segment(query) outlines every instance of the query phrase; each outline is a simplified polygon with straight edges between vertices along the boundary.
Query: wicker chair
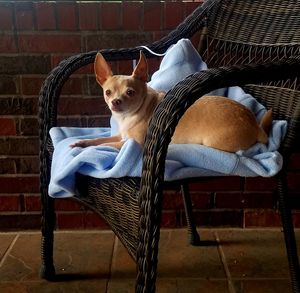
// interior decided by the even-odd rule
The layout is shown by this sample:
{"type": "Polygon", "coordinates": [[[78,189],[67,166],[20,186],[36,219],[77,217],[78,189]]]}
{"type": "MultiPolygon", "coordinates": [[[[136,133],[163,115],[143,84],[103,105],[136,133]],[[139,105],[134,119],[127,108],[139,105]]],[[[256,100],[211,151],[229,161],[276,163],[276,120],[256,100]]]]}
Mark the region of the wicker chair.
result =
{"type": "MultiPolygon", "coordinates": [[[[300,0],[285,1],[279,0],[207,0],[192,13],[188,18],[166,37],[152,44],[147,44],[153,51],[161,53],[180,39],[199,36],[199,50],[210,69],[193,75],[175,86],[157,108],[150,123],[144,150],[142,178],[97,179],[78,174],[77,185],[81,195],[75,197],[80,203],[101,215],[107,222],[136,262],[137,266],[136,292],[155,292],[155,286],[159,237],[164,184],[163,177],[167,148],[177,123],[183,114],[198,98],[214,89],[236,85],[241,86],[268,108],[273,108],[274,118],[288,120],[288,132],[281,146],[280,151],[284,158],[284,166],[276,177],[278,199],[282,220],[290,270],[293,292],[300,292],[300,272],[291,212],[287,202],[287,166],[291,155],[298,147],[296,137],[300,130],[300,91],[299,87],[300,67],[300,0]]],[[[92,51],[71,57],[61,62],[49,75],[45,81],[41,90],[39,100],[40,140],[40,178],[42,202],[42,261],[41,276],[46,279],[55,279],[55,270],[53,264],[53,247],[55,219],[54,200],[47,193],[53,148],[49,136],[49,129],[57,124],[57,105],[62,87],[72,73],[81,67],[93,62],[97,51],[92,51]]],[[[185,201],[188,226],[191,236],[191,241],[197,244],[199,240],[193,220],[190,198],[188,192],[188,181],[176,182],[181,185],[185,201]]],[[[125,49],[101,50],[107,61],[137,59],[140,47],[125,49]]],[[[145,50],[147,58],[154,57],[145,50]]]]}

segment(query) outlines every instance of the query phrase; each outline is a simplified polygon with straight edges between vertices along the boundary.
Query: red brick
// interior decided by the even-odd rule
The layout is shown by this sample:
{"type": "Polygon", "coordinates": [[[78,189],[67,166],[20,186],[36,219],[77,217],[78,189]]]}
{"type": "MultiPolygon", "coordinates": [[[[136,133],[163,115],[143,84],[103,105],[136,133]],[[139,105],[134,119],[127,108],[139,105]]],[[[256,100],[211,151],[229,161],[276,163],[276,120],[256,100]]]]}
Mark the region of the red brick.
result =
{"type": "Polygon", "coordinates": [[[8,177],[0,177],[0,181],[1,191],[3,193],[32,193],[39,192],[39,177],[37,176],[16,177],[10,177],[6,176],[8,177]]]}
{"type": "Polygon", "coordinates": [[[0,155],[37,155],[39,150],[39,142],[37,137],[29,137],[13,136],[9,136],[11,137],[6,137],[4,138],[0,137],[0,155]]]}
{"type": "MultiPolygon", "coordinates": [[[[51,58],[51,64],[52,68],[53,68],[59,65],[60,62],[66,59],[71,55],[67,54],[64,54],[62,55],[52,55],[51,58]]],[[[75,70],[75,74],[94,74],[94,64],[92,63],[82,67],[76,71],[75,70]]]]}
{"type": "Polygon", "coordinates": [[[189,16],[192,12],[200,6],[201,6],[203,1],[198,1],[200,2],[185,2],[185,17],[189,16]]]}
{"type": "Polygon", "coordinates": [[[28,2],[23,2],[21,3],[15,3],[16,15],[16,23],[17,29],[22,30],[33,30],[34,28],[33,10],[32,3],[28,2]]]}
{"type": "Polygon", "coordinates": [[[198,179],[194,182],[190,184],[190,190],[193,191],[212,191],[231,190],[240,190],[242,186],[241,185],[241,178],[239,177],[212,177],[204,178],[204,177],[198,179]]]}
{"type": "Polygon", "coordinates": [[[33,115],[37,113],[37,97],[32,98],[14,97],[6,97],[5,99],[3,96],[0,100],[0,115],[33,115]]]}
{"type": "Polygon", "coordinates": [[[133,69],[133,61],[131,60],[128,60],[124,61],[119,61],[118,64],[118,71],[114,72],[114,74],[123,74],[130,75],[132,73],[133,69]]]}
{"type": "Polygon", "coordinates": [[[82,78],[74,77],[70,77],[63,86],[62,90],[62,94],[66,95],[70,95],[72,94],[76,95],[84,93],[83,92],[83,84],[82,86],[83,81],[82,78]]]}
{"type": "Polygon", "coordinates": [[[182,196],[180,192],[177,192],[165,191],[163,197],[163,208],[164,210],[177,209],[182,209],[184,208],[182,198],[182,196]]]}
{"type": "Polygon", "coordinates": [[[275,196],[273,192],[271,191],[263,191],[259,192],[244,192],[242,196],[242,200],[243,208],[262,208],[266,209],[268,208],[272,209],[274,207],[275,201],[275,196]]]}
{"type": "Polygon", "coordinates": [[[57,227],[60,229],[83,229],[84,227],[84,213],[82,212],[71,212],[67,213],[59,212],[57,214],[57,227]]]}
{"type": "Polygon", "coordinates": [[[216,208],[228,208],[232,209],[251,208],[272,208],[274,204],[274,197],[272,192],[257,192],[247,193],[237,192],[233,192],[227,191],[229,192],[216,192],[216,208]]]}
{"type": "Polygon", "coordinates": [[[162,19],[163,3],[161,2],[144,2],[144,30],[148,31],[149,30],[151,31],[156,30],[160,30],[162,26],[162,19]]]}
{"type": "Polygon", "coordinates": [[[43,77],[28,77],[25,75],[26,76],[22,76],[22,82],[21,80],[22,86],[22,94],[25,95],[38,95],[41,88],[43,82],[45,78],[43,77]]]}
{"type": "Polygon", "coordinates": [[[39,3],[35,3],[36,16],[37,22],[37,26],[38,30],[55,30],[56,28],[55,9],[55,7],[53,3],[45,2],[41,2],[39,3]]]}
{"type": "Polygon", "coordinates": [[[12,213],[6,214],[1,215],[0,220],[0,230],[3,231],[16,231],[31,229],[29,230],[35,229],[39,229],[40,231],[41,223],[41,217],[40,212],[26,213],[20,214],[16,212],[12,213]]]}
{"type": "Polygon", "coordinates": [[[244,220],[244,227],[280,227],[281,225],[281,221],[279,212],[272,209],[259,209],[254,210],[247,210],[245,211],[244,220]]]}
{"type": "Polygon", "coordinates": [[[136,2],[125,2],[127,1],[123,2],[123,29],[126,30],[141,30],[142,26],[142,3],[136,2]]]}
{"type": "Polygon", "coordinates": [[[4,157],[0,158],[0,174],[15,174],[17,170],[16,165],[16,160],[13,158],[7,158],[4,157]]]}
{"type": "Polygon", "coordinates": [[[77,30],[77,23],[76,6],[72,3],[57,3],[56,7],[57,9],[57,14],[58,28],[62,30],[77,30]]]}
{"type": "Polygon", "coordinates": [[[213,209],[209,210],[195,210],[193,214],[194,214],[195,221],[197,226],[220,227],[242,227],[243,223],[243,214],[241,210],[220,210],[213,209]]]}
{"type": "Polygon", "coordinates": [[[0,211],[5,212],[19,211],[20,209],[20,202],[19,195],[15,195],[11,194],[12,195],[0,195],[0,211]]]}
{"type": "Polygon", "coordinates": [[[273,178],[254,177],[252,178],[249,177],[245,179],[245,190],[248,191],[271,191],[275,189],[276,183],[275,179],[273,178]]]}
{"type": "Polygon", "coordinates": [[[210,207],[211,195],[211,193],[204,193],[200,192],[202,193],[191,193],[191,197],[192,201],[193,209],[206,209],[210,207]]]}
{"type": "Polygon", "coordinates": [[[19,80],[18,76],[7,75],[3,75],[1,76],[0,85],[0,92],[2,95],[5,94],[17,94],[19,91],[19,80]]]}
{"type": "Polygon", "coordinates": [[[84,37],[86,46],[86,50],[90,51],[91,50],[99,50],[109,48],[117,48],[132,47],[137,46],[141,44],[145,44],[153,42],[153,34],[149,32],[143,32],[111,31],[107,31],[100,34],[88,34],[84,37]]]}
{"type": "Polygon", "coordinates": [[[58,55],[52,55],[51,58],[51,64],[52,68],[53,68],[59,65],[60,62],[69,57],[71,56],[69,54],[65,55],[67,54],[60,55],[60,54],[58,55]]]}
{"type": "Polygon", "coordinates": [[[58,113],[61,115],[73,115],[77,114],[85,115],[89,114],[90,115],[109,114],[109,109],[108,111],[107,107],[102,100],[103,99],[95,98],[84,98],[86,99],[78,98],[62,98],[59,103],[59,109],[58,113]]]}
{"type": "Polygon", "coordinates": [[[12,53],[16,53],[17,51],[16,41],[14,36],[12,35],[1,35],[0,48],[0,53],[5,53],[9,52],[12,53]]]}
{"type": "Polygon", "coordinates": [[[79,6],[79,28],[82,30],[97,30],[98,28],[98,7],[99,5],[95,3],[80,3],[79,6]]]}
{"type": "Polygon", "coordinates": [[[300,172],[289,172],[288,177],[288,187],[290,191],[300,191],[300,172]]]}
{"type": "Polygon", "coordinates": [[[293,211],[293,219],[294,227],[296,228],[300,228],[300,213],[299,211],[295,211],[294,213],[293,211]]]}
{"type": "Polygon", "coordinates": [[[23,156],[23,157],[16,159],[17,169],[17,173],[24,174],[38,174],[39,172],[39,157],[37,156],[23,156]]]}
{"type": "MultiPolygon", "coordinates": [[[[184,207],[183,198],[180,190],[176,191],[168,191],[164,192],[163,205],[163,209],[184,210],[184,207]]],[[[207,192],[191,192],[191,195],[190,193],[193,209],[206,209],[210,207],[210,201],[211,193],[207,192]]]]}
{"type": "Polygon", "coordinates": [[[120,3],[102,3],[101,6],[101,18],[100,16],[101,22],[101,26],[102,30],[117,30],[122,28],[121,23],[121,18],[122,4],[120,3]]]}
{"type": "Polygon", "coordinates": [[[37,34],[33,35],[19,35],[19,43],[20,51],[26,53],[65,53],[76,52],[76,53],[80,52],[81,44],[81,37],[77,35],[52,35],[37,34]]]}
{"type": "Polygon", "coordinates": [[[87,127],[110,127],[110,116],[112,115],[108,115],[105,117],[106,116],[102,117],[87,117],[87,127]]]}
{"type": "Polygon", "coordinates": [[[0,118],[0,135],[16,135],[16,124],[14,119],[10,118],[0,118]]]}
{"type": "Polygon", "coordinates": [[[173,228],[178,227],[180,226],[179,213],[177,213],[173,211],[163,211],[162,214],[161,223],[161,227],[166,228],[173,228]]]}
{"type": "Polygon", "coordinates": [[[289,170],[300,170],[300,152],[296,152],[298,153],[294,153],[291,157],[289,165],[289,170]]]}
{"type": "Polygon", "coordinates": [[[13,18],[12,5],[8,3],[1,3],[0,8],[0,30],[12,30],[13,28],[13,18]]]}
{"type": "Polygon", "coordinates": [[[87,65],[86,65],[82,67],[76,71],[76,74],[90,74],[94,75],[94,64],[92,63],[87,65]]]}
{"type": "Polygon", "coordinates": [[[98,215],[94,213],[90,212],[87,212],[84,219],[84,223],[85,229],[91,229],[95,228],[106,229],[110,229],[109,225],[105,222],[105,220],[98,215]]]}
{"type": "Polygon", "coordinates": [[[40,195],[25,195],[24,199],[25,201],[25,211],[29,212],[36,211],[40,211],[41,209],[41,199],[40,195]]]}
{"type": "Polygon", "coordinates": [[[59,211],[81,211],[85,209],[84,207],[75,201],[71,199],[56,199],[55,202],[55,209],[59,211]]]}
{"type": "Polygon", "coordinates": [[[25,118],[19,120],[19,132],[18,134],[25,136],[37,136],[38,134],[39,129],[38,120],[37,118],[25,118]]]}
{"type": "Polygon", "coordinates": [[[166,2],[165,5],[165,29],[173,29],[179,24],[183,21],[184,15],[184,3],[180,2],[166,2]]]}
{"type": "Polygon", "coordinates": [[[84,117],[70,117],[66,116],[68,117],[59,117],[58,120],[58,125],[68,127],[86,127],[87,125],[86,118],[84,117]]]}
{"type": "Polygon", "coordinates": [[[161,59],[159,58],[150,58],[147,60],[148,64],[148,73],[151,78],[152,74],[158,70],[161,62],[161,59]]]}

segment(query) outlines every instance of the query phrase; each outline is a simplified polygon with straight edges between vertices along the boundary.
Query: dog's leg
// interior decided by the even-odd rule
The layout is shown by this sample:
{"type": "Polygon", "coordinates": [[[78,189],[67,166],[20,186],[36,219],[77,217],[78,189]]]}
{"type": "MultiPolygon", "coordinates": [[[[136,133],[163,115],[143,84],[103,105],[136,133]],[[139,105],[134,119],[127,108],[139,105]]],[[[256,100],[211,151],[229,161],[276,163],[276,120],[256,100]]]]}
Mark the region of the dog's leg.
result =
{"type": "Polygon", "coordinates": [[[114,136],[101,138],[90,139],[80,140],[70,145],[70,147],[84,147],[101,145],[111,143],[118,143],[122,139],[120,135],[118,135],[114,136]]]}
{"type": "Polygon", "coordinates": [[[108,146],[113,147],[120,150],[123,145],[125,142],[126,141],[120,141],[116,142],[111,142],[100,144],[103,146],[108,146]]]}

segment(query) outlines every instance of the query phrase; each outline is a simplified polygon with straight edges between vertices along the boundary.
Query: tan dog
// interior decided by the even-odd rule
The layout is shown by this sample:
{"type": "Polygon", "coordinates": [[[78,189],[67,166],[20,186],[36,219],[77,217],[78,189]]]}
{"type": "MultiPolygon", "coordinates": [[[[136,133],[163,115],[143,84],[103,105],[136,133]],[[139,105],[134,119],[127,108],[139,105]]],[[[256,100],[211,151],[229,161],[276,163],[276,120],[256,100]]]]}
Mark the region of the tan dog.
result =
{"type": "MultiPolygon", "coordinates": [[[[171,143],[182,144],[200,144],[230,152],[246,149],[257,142],[267,143],[268,139],[267,133],[272,123],[272,114],[271,110],[266,113],[259,126],[253,113],[243,105],[224,97],[214,96],[205,96],[201,98],[188,109],[179,122],[172,139],[171,143]]],[[[155,108],[165,95],[150,88],[146,85],[148,70],[147,62],[141,51],[139,61],[131,76],[113,75],[110,67],[100,53],[97,54],[94,65],[95,72],[97,81],[103,89],[104,97],[105,101],[110,109],[114,118],[118,124],[119,128],[119,134],[108,138],[99,138],[79,141],[70,146],[73,147],[85,147],[93,145],[105,145],[114,147],[120,149],[127,138],[134,138],[139,144],[143,145],[150,118],[155,108]]]]}

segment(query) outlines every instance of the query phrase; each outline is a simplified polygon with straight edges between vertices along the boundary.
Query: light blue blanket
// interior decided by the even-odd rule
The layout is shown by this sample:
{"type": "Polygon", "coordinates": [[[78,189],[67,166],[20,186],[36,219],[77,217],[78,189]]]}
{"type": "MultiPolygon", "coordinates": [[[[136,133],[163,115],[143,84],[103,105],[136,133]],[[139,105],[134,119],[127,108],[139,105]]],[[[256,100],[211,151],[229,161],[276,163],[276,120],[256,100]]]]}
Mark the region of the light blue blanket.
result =
{"type": "MultiPolygon", "coordinates": [[[[52,161],[51,178],[49,188],[49,195],[53,197],[69,197],[76,194],[75,185],[75,172],[98,178],[117,178],[127,176],[140,177],[142,170],[142,147],[131,139],[127,140],[120,151],[110,147],[98,146],[93,146],[85,148],[72,148],[68,146],[79,139],[109,136],[117,132],[115,123],[111,120],[111,128],[78,128],[56,127],[49,130],[55,148],[52,161]]],[[[287,125],[286,121],[273,121],[268,145],[257,144],[245,151],[240,151],[236,153],[230,153],[199,145],[170,145],[168,150],[165,173],[165,180],[170,181],[178,179],[205,176],[235,175],[244,176],[262,176],[266,177],[275,175],[282,168],[282,157],[277,150],[285,134],[287,125]]],[[[205,64],[188,39],[183,39],[169,49],[163,59],[159,70],[153,75],[149,85],[158,90],[168,91],[179,81],[191,74],[207,68],[205,64]]],[[[226,96],[243,104],[254,112],[259,121],[267,110],[253,98],[238,87],[216,90],[210,94],[226,96]]]]}

